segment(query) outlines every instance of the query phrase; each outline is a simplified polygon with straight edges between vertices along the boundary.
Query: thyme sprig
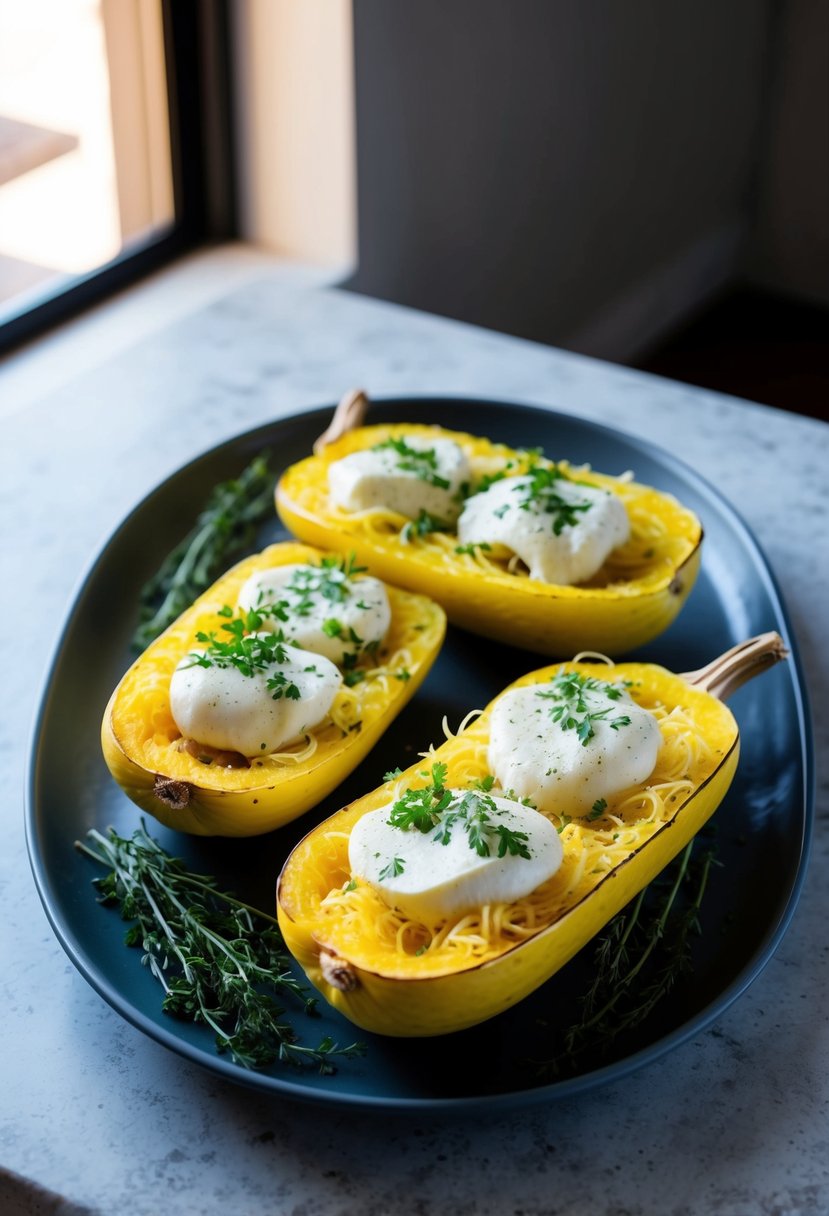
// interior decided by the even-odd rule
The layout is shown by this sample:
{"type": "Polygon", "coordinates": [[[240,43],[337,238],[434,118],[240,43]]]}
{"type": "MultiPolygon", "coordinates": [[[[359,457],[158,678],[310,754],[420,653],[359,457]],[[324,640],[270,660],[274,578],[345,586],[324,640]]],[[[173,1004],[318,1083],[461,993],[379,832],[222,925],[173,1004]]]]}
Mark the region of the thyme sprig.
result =
{"type": "Polygon", "coordinates": [[[167,853],[147,832],[144,825],[127,840],[110,828],[105,835],[93,829],[87,834],[91,844],[76,842],[77,849],[109,871],[94,881],[101,905],[118,907],[124,920],[133,921],[125,936],[125,945],[143,948],[142,962],[164,989],[163,1010],[176,1018],[207,1025],[215,1032],[217,1049],[245,1068],[260,1069],[279,1061],[296,1066],[316,1066],[323,1075],[335,1072],[334,1060],[363,1054],[364,1048],[356,1043],[342,1047],[326,1035],[315,1048],[303,1045],[272,992],[298,1003],[307,1015],[315,1012],[316,1000],[293,975],[276,920],[216,887],[213,878],[188,871],[183,862],[167,853]]]}
{"type": "Polygon", "coordinates": [[[643,889],[631,904],[611,920],[595,943],[593,979],[580,1001],[580,1017],[562,1032],[557,1053],[551,1059],[533,1062],[541,1075],[558,1075],[579,1065],[585,1052],[598,1059],[607,1054],[618,1037],[640,1025],[692,967],[692,941],[701,931],[699,916],[715,857],[710,847],[698,858],[693,857],[695,839],[660,877],[643,889]]]}
{"type": "Polygon", "coordinates": [[[612,730],[617,730],[632,723],[628,714],[618,714],[612,718],[613,707],[592,708],[588,700],[588,694],[600,695],[612,702],[620,700],[625,689],[619,685],[575,672],[560,671],[552,679],[549,686],[536,691],[536,696],[552,702],[549,708],[549,716],[564,730],[575,730],[581,745],[586,746],[595,733],[593,723],[599,721],[607,721],[612,730]]]}
{"type": "Polygon", "coordinates": [[[226,567],[230,558],[250,545],[258,524],[272,517],[275,476],[269,469],[267,454],[256,457],[238,477],[221,483],[212,490],[192,529],[166,557],[157,572],[143,587],[140,594],[140,622],[131,641],[135,649],[143,650],[205,590],[226,567]]]}

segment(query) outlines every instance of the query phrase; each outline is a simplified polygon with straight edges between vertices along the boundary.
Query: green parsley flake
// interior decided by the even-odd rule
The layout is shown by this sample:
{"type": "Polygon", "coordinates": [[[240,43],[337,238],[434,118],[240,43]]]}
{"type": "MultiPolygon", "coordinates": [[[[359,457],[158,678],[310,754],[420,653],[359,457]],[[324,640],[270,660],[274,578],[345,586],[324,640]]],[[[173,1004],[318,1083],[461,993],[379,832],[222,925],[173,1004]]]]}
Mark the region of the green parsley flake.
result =
{"type": "Polygon", "coordinates": [[[441,489],[449,489],[451,482],[437,473],[438,462],[436,450],[432,448],[421,449],[412,447],[403,439],[391,438],[374,446],[373,451],[392,450],[398,455],[397,467],[400,471],[412,473],[426,483],[441,489]]]}
{"type": "Polygon", "coordinates": [[[561,671],[551,680],[549,688],[537,690],[535,696],[550,701],[549,715],[564,731],[573,729],[584,747],[595,734],[592,723],[605,720],[614,731],[631,724],[631,720],[628,714],[620,714],[611,719],[612,707],[608,705],[601,709],[591,709],[585,694],[592,693],[606,697],[609,701],[618,701],[623,695],[624,687],[574,672],[561,671]]]}
{"type": "Polygon", "coordinates": [[[416,830],[425,834],[431,832],[433,841],[442,845],[448,845],[455,827],[466,832],[468,845],[481,857],[489,857],[494,847],[498,857],[502,858],[508,854],[530,860],[531,856],[526,844],[528,833],[513,830],[497,820],[498,809],[492,797],[470,790],[459,796],[444,787],[448,766],[438,763],[420,774],[425,778],[431,777],[431,784],[424,787],[406,790],[392,806],[388,821],[389,825],[404,830],[416,830]]]}

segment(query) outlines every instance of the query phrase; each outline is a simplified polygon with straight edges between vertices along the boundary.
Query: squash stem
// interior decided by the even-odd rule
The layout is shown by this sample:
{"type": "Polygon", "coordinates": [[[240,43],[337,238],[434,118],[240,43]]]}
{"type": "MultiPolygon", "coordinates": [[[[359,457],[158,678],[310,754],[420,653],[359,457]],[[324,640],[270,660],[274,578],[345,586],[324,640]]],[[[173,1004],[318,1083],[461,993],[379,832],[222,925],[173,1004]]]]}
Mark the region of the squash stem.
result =
{"type": "Polygon", "coordinates": [[[754,637],[733,647],[701,669],[684,674],[682,678],[690,684],[707,692],[723,702],[745,683],[787,657],[789,653],[781,636],[772,631],[754,637]]]}

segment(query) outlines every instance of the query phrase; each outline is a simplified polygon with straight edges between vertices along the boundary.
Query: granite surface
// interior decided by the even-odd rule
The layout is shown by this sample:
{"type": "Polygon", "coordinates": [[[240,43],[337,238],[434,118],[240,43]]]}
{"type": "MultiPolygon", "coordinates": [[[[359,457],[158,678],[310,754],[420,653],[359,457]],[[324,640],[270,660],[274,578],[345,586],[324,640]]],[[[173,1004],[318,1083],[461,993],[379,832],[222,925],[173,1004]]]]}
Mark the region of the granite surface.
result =
{"type": "MultiPolygon", "coordinates": [[[[0,550],[7,605],[0,718],[3,924],[0,1163],[66,1199],[66,1209],[110,1213],[288,1213],[309,1216],[422,1212],[699,1216],[792,1216],[829,1211],[829,1050],[827,728],[828,659],[823,649],[829,570],[826,535],[829,429],[821,423],[332,290],[302,286],[267,263],[258,275],[129,346],[77,372],[39,401],[5,399],[0,484],[4,522],[0,550]],[[810,872],[795,918],[775,957],[745,995],[710,1029],[649,1067],[589,1095],[501,1118],[418,1119],[300,1107],[237,1088],[180,1059],[127,1024],[94,993],[63,954],[41,909],[25,855],[22,806],[28,735],[48,655],[80,576],[103,541],[141,496],[193,455],[260,422],[335,400],[345,388],[359,384],[375,395],[435,392],[479,395],[545,405],[642,436],[677,453],[740,508],[780,578],[809,678],[818,756],[818,819],[810,872]]],[[[19,1195],[20,1211],[48,1210],[6,1180],[0,1192],[19,1195]]],[[[0,399],[15,379],[0,368],[0,399]]]]}

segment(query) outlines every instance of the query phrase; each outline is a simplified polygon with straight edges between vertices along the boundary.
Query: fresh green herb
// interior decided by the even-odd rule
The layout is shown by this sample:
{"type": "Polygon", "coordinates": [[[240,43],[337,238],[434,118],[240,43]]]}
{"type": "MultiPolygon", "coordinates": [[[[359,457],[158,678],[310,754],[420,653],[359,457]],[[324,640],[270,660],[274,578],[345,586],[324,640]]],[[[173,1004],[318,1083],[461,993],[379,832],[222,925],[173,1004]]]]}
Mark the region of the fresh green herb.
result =
{"type": "MultiPolygon", "coordinates": [[[[258,672],[264,672],[285,664],[289,661],[283,635],[279,633],[249,634],[245,632],[248,614],[225,621],[220,628],[229,635],[227,640],[217,635],[215,631],[196,633],[196,640],[205,646],[204,652],[190,652],[188,666],[215,667],[222,669],[235,668],[244,676],[252,677],[258,672]]],[[[281,672],[276,672],[267,679],[267,688],[272,694],[272,699],[301,699],[300,689],[281,672]]]]}
{"type": "Polygon", "coordinates": [[[535,696],[553,702],[549,708],[549,715],[564,731],[574,729],[580,742],[585,746],[594,735],[593,723],[597,721],[608,721],[609,726],[615,730],[631,724],[629,715],[618,715],[609,721],[612,705],[597,710],[589,707],[587,694],[599,695],[613,702],[618,701],[624,693],[623,687],[575,672],[560,672],[551,679],[549,688],[537,690],[535,696]]]}
{"type": "Polygon", "coordinates": [[[436,517],[421,509],[416,519],[408,522],[401,530],[401,539],[405,544],[416,538],[422,538],[432,533],[451,531],[454,527],[447,522],[436,517]]]}
{"type": "Polygon", "coordinates": [[[126,933],[125,944],[143,949],[142,962],[164,989],[162,1009],[174,1017],[208,1025],[215,1033],[218,1052],[227,1052],[243,1067],[257,1069],[281,1060],[297,1066],[316,1066],[324,1075],[335,1071],[333,1059],[364,1054],[361,1044],[340,1047],[327,1036],[314,1048],[303,1046],[271,992],[296,1000],[307,1014],[313,1013],[317,1002],[293,976],[276,920],[217,888],[212,878],[188,871],[182,861],[169,855],[141,826],[129,840],[110,830],[105,835],[92,829],[87,835],[92,845],[76,841],[79,850],[109,871],[95,881],[101,904],[119,908],[122,918],[134,922],[126,933]]]}
{"type": "Polygon", "coordinates": [[[352,878],[343,888],[344,892],[348,893],[352,892],[357,889],[358,884],[356,879],[352,878]]]}
{"type": "Polygon", "coordinates": [[[444,787],[447,771],[446,764],[437,763],[432,765],[431,772],[423,771],[420,775],[427,779],[431,778],[431,784],[422,788],[406,790],[398,801],[393,804],[388,821],[390,825],[404,830],[415,829],[425,833],[431,830],[435,825],[441,812],[447,808],[452,800],[452,793],[444,787]]]}
{"type": "Polygon", "coordinates": [[[578,521],[578,517],[590,509],[591,502],[573,503],[559,492],[562,482],[572,484],[555,466],[533,465],[526,478],[522,478],[515,488],[522,496],[518,504],[521,510],[541,512],[552,516],[552,528],[555,535],[560,535],[564,528],[574,526],[578,521]]]}
{"type": "Polygon", "coordinates": [[[343,632],[343,627],[342,622],[334,618],[329,618],[322,624],[322,630],[325,635],[331,638],[340,637],[343,632]]]}
{"type": "Polygon", "coordinates": [[[523,806],[533,809],[537,809],[537,804],[528,796],[521,797],[514,789],[511,788],[504,792],[503,796],[508,799],[519,803],[523,806]]]}
{"type": "Polygon", "coordinates": [[[478,494],[486,492],[492,485],[504,479],[508,475],[508,471],[514,466],[514,462],[510,461],[505,464],[504,468],[492,474],[486,474],[479,479],[475,484],[473,493],[478,494]]]}
{"type": "Polygon", "coordinates": [[[427,779],[431,778],[431,784],[417,789],[407,789],[393,805],[387,822],[392,826],[404,830],[417,830],[424,834],[433,831],[433,841],[446,846],[451,841],[453,829],[458,826],[466,832],[469,846],[480,856],[490,856],[493,846],[500,858],[508,854],[530,859],[530,854],[526,845],[528,834],[510,829],[505,824],[492,821],[497,817],[496,804],[490,796],[470,790],[458,797],[445,787],[447,768],[446,764],[432,764],[431,772],[423,771],[420,775],[427,779]]]}
{"type": "MultiPolygon", "coordinates": [[[[357,575],[364,572],[367,568],[357,564],[356,558],[353,553],[345,557],[323,557],[318,565],[301,565],[293,573],[290,581],[282,590],[292,598],[283,602],[292,615],[307,617],[313,611],[316,601],[321,599],[333,605],[342,605],[353,593],[352,579],[357,575]]],[[[326,626],[340,624],[333,615],[322,627],[327,632],[326,626]]],[[[363,601],[359,601],[358,606],[366,607],[363,601]]]]}
{"type": "Polygon", "coordinates": [[[384,783],[393,781],[402,776],[402,771],[398,766],[395,769],[387,771],[383,776],[384,783]]]}
{"type": "Polygon", "coordinates": [[[411,678],[411,674],[406,668],[402,668],[395,672],[393,677],[402,682],[408,682],[411,678]]]}
{"type": "Polygon", "coordinates": [[[495,783],[495,776],[488,774],[482,778],[474,779],[471,783],[472,787],[487,793],[491,790],[495,783]]]}
{"type": "Polygon", "coordinates": [[[432,448],[414,448],[403,439],[391,438],[373,447],[374,451],[392,450],[398,454],[397,468],[403,471],[412,473],[425,482],[440,489],[449,489],[450,481],[439,475],[437,471],[438,463],[436,450],[432,448]]]}
{"type": "Polygon", "coordinates": [[[541,1074],[556,1075],[577,1068],[585,1051],[597,1060],[608,1053],[618,1036],[642,1023],[674,987],[681,976],[692,971],[692,940],[701,933],[699,916],[712,866],[717,864],[709,847],[697,859],[693,856],[695,841],[691,841],[681,855],[624,910],[611,920],[595,944],[595,969],[593,979],[582,999],[580,1017],[560,1035],[558,1051],[553,1058],[535,1063],[541,1074]]]}
{"type": "Polygon", "coordinates": [[[145,584],[140,593],[140,623],[133,637],[133,647],[142,651],[203,592],[227,566],[230,557],[252,544],[257,525],[272,516],[275,476],[269,471],[266,454],[258,457],[235,479],[220,483],[211,493],[192,530],[165,558],[156,574],[145,584]]]}
{"type": "Polygon", "coordinates": [[[391,878],[396,877],[403,873],[405,868],[405,862],[403,858],[395,857],[379,872],[378,881],[385,881],[391,878]]]}
{"type": "Polygon", "coordinates": [[[472,542],[465,544],[456,546],[454,550],[456,554],[474,556],[476,550],[487,552],[491,551],[491,545],[486,542],[472,542]]]}
{"type": "Polygon", "coordinates": [[[603,815],[607,808],[607,802],[605,798],[601,798],[596,800],[592,806],[587,818],[591,821],[599,818],[603,815]]]}

